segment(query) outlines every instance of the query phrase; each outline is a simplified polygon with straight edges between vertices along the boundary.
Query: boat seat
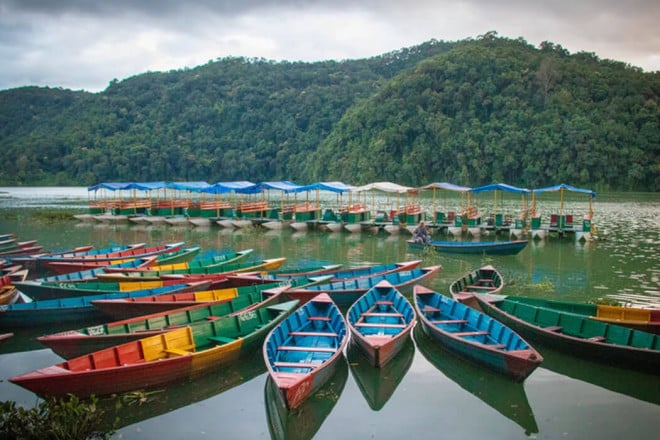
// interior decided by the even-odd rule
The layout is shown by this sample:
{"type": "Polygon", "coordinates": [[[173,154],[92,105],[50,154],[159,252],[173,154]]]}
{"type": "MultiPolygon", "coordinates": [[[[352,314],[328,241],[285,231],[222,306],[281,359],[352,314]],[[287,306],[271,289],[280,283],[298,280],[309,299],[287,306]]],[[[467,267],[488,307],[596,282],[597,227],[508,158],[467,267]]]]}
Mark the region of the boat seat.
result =
{"type": "Polygon", "coordinates": [[[337,351],[337,349],[329,347],[316,347],[294,346],[278,346],[276,350],[287,351],[291,351],[314,352],[324,352],[333,353],[337,351]]]}
{"type": "Polygon", "coordinates": [[[490,290],[494,290],[498,288],[496,287],[491,286],[473,285],[468,285],[464,287],[467,289],[477,289],[490,290]]]}
{"type": "Polygon", "coordinates": [[[393,305],[393,302],[391,301],[376,301],[375,304],[378,305],[389,305],[389,306],[393,305]]]}
{"type": "Polygon", "coordinates": [[[403,314],[399,313],[392,313],[372,312],[366,312],[361,314],[361,316],[368,317],[398,317],[403,318],[403,314]]]}
{"type": "Polygon", "coordinates": [[[310,370],[315,368],[315,366],[313,365],[303,363],[289,362],[283,362],[277,361],[273,363],[274,368],[275,367],[292,368],[301,368],[310,369],[310,370]]]}
{"type": "Polygon", "coordinates": [[[307,318],[307,319],[311,321],[329,321],[332,319],[329,317],[311,316],[307,318]]]}
{"type": "Polygon", "coordinates": [[[586,339],[589,341],[596,342],[603,342],[607,339],[605,337],[601,336],[596,336],[592,337],[586,339]]]}
{"type": "Polygon", "coordinates": [[[340,336],[337,333],[327,332],[294,331],[290,331],[288,335],[295,336],[315,336],[332,337],[336,337],[340,336]]]}
{"type": "Polygon", "coordinates": [[[483,279],[479,279],[478,278],[477,283],[482,283],[494,285],[494,281],[492,279],[484,278],[483,279]]]}
{"type": "Polygon", "coordinates": [[[214,342],[218,344],[219,345],[230,343],[235,341],[237,339],[220,336],[209,336],[207,339],[212,342],[214,342]]]}
{"type": "Polygon", "coordinates": [[[486,335],[490,332],[486,331],[471,331],[469,332],[461,332],[453,333],[453,335],[461,337],[474,336],[486,335]]]}
{"type": "Polygon", "coordinates": [[[563,328],[560,326],[551,326],[543,328],[548,331],[555,332],[561,332],[563,328]]]}
{"type": "Polygon", "coordinates": [[[433,324],[459,324],[466,323],[469,321],[465,320],[431,320],[430,322],[433,324]]]}
{"type": "Polygon", "coordinates": [[[369,323],[361,322],[354,325],[357,327],[369,327],[390,328],[405,328],[407,324],[395,324],[373,323],[369,323]]]}
{"type": "Polygon", "coordinates": [[[489,344],[486,346],[496,349],[502,349],[506,347],[506,345],[504,344],[489,344]]]}
{"type": "Polygon", "coordinates": [[[164,352],[168,354],[180,356],[191,354],[189,351],[180,349],[172,348],[166,348],[168,349],[164,349],[164,352]]]}
{"type": "Polygon", "coordinates": [[[425,306],[422,310],[422,312],[426,313],[429,312],[439,312],[440,310],[440,309],[430,306],[425,306]]]}

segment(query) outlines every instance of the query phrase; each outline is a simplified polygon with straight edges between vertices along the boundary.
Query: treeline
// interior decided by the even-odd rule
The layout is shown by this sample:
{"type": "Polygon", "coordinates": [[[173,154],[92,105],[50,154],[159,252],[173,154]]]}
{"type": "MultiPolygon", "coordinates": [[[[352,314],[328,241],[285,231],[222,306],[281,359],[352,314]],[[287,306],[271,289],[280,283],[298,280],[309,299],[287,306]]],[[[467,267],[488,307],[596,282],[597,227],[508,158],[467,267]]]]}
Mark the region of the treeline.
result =
{"type": "Polygon", "coordinates": [[[413,186],[440,180],[470,186],[499,182],[536,187],[563,182],[595,189],[657,191],[660,187],[660,112],[658,108],[660,73],[647,73],[620,62],[601,60],[593,53],[571,54],[560,46],[546,41],[537,49],[521,39],[511,40],[489,33],[476,39],[450,43],[434,41],[369,59],[307,63],[274,62],[261,59],[223,58],[192,69],[142,74],[121,81],[113,80],[105,91],[96,94],[51,88],[24,87],[0,92],[0,136],[5,166],[0,169],[0,185],[88,185],[104,181],[194,180],[219,181],[244,180],[260,181],[288,179],[298,183],[335,180],[356,184],[385,180],[413,186]]]}

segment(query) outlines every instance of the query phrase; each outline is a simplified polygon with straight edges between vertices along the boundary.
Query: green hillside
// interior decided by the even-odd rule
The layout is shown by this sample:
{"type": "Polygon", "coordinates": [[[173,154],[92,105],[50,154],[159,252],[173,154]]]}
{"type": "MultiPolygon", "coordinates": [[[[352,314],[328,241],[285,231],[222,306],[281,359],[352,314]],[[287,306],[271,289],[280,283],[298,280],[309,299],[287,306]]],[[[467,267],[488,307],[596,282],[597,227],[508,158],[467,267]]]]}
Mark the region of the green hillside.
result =
{"type": "Polygon", "coordinates": [[[153,180],[259,181],[288,179],[301,184],[321,180],[341,180],[355,185],[383,179],[414,186],[440,180],[471,186],[499,182],[535,187],[562,182],[599,189],[657,191],[660,187],[660,113],[658,106],[660,75],[585,53],[571,54],[558,45],[547,42],[537,49],[523,40],[502,39],[491,33],[477,39],[450,43],[434,41],[369,59],[307,63],[273,62],[261,59],[223,58],[192,69],[137,75],[122,81],[112,81],[106,90],[96,94],[49,88],[24,87],[0,92],[0,140],[6,165],[0,172],[0,184],[88,185],[102,181],[153,180]]]}

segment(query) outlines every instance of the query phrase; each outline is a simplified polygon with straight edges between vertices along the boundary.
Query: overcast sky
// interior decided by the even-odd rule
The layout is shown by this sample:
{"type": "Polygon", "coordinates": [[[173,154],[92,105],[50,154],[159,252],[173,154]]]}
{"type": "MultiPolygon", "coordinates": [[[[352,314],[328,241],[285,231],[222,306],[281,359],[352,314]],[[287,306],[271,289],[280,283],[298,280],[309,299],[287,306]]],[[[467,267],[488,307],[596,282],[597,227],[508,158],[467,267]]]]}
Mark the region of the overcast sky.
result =
{"type": "Polygon", "coordinates": [[[521,37],[536,47],[544,40],[559,44],[572,53],[582,51],[593,52],[601,58],[622,61],[649,71],[660,70],[660,1],[654,0],[258,0],[0,0],[0,89],[31,85],[102,91],[113,78],[120,80],[147,71],[163,71],[195,66],[226,56],[258,57],[271,60],[308,61],[364,58],[419,44],[432,39],[453,41],[476,37],[490,31],[509,38],[521,37]]]}

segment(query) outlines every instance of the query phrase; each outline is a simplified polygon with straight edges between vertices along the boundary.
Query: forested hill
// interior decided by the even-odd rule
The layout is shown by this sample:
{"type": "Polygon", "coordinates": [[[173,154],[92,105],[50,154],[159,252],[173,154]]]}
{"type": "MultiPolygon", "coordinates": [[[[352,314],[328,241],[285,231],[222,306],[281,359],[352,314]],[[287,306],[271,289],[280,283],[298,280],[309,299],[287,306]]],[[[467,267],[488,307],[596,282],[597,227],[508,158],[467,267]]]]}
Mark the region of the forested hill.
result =
{"type": "Polygon", "coordinates": [[[369,59],[304,63],[279,62],[226,57],[195,68],[161,73],[145,73],[120,81],[112,81],[106,90],[96,94],[49,88],[24,87],[0,92],[0,137],[5,165],[0,171],[0,185],[68,184],[87,185],[103,181],[195,180],[218,181],[245,180],[259,181],[288,179],[298,183],[338,180],[357,185],[382,179],[413,186],[441,180],[471,186],[494,182],[535,187],[563,182],[595,189],[656,191],[660,190],[660,73],[646,73],[620,62],[599,59],[594,53],[571,54],[559,45],[547,42],[536,48],[521,39],[509,40],[489,33],[477,39],[450,43],[434,41],[369,59]]]}

